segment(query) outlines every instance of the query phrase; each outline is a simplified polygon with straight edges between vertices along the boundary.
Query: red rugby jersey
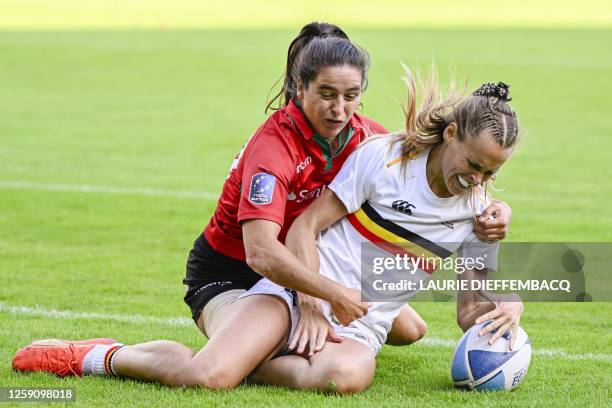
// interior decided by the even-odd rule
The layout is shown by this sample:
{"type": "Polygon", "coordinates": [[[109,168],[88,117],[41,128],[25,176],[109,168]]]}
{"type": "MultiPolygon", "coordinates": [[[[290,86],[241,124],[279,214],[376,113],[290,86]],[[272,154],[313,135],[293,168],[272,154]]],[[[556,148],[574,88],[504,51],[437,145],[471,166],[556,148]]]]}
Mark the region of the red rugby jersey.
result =
{"type": "Polygon", "coordinates": [[[234,259],[245,260],[245,255],[240,222],[251,219],[263,219],[276,222],[282,227],[278,238],[282,243],[290,226],[297,216],[323,191],[336,175],[347,157],[367,137],[374,134],[387,133],[386,129],[369,118],[356,114],[349,120],[350,132],[339,152],[331,156],[328,142],[313,131],[308,124],[300,108],[291,101],[288,106],[275,112],[267,120],[246,143],[232,164],[215,211],[204,232],[207,241],[215,250],[234,259]]]}

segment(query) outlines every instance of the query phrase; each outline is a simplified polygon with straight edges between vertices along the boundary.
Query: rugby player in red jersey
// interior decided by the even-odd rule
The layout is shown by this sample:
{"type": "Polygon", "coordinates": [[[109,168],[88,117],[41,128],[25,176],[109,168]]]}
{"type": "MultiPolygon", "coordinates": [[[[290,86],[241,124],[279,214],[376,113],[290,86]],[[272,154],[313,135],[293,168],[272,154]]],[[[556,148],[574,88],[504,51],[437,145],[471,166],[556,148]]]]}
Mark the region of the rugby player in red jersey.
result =
{"type": "MultiPolygon", "coordinates": [[[[188,287],[185,299],[198,326],[210,338],[205,347],[197,353],[179,343],[164,340],[128,346],[118,344],[81,344],[50,342],[37,342],[19,351],[13,361],[14,369],[26,371],[51,371],[62,375],[79,374],[117,375],[178,386],[201,386],[214,389],[235,387],[260,364],[274,356],[286,345],[290,320],[283,299],[265,295],[236,299],[264,276],[277,284],[300,291],[294,298],[300,305],[300,324],[308,328],[294,344],[298,352],[308,351],[311,355],[322,348],[326,340],[341,342],[322,312],[319,299],[327,300],[338,320],[347,323],[367,313],[368,305],[361,302],[359,290],[350,289],[308,269],[283,244],[286,233],[293,220],[324,190],[338,172],[347,156],[368,136],[387,132],[380,124],[355,113],[365,86],[369,59],[365,51],[351,42],[339,27],[327,24],[312,23],[305,26],[289,48],[284,87],[278,97],[284,97],[284,104],[251,137],[233,163],[216,210],[204,233],[196,241],[188,259],[185,283],[188,287]]],[[[425,322],[406,304],[393,324],[388,341],[395,344],[410,344],[425,335],[425,322]]],[[[485,219],[492,215],[493,220],[475,225],[490,240],[501,239],[505,235],[511,212],[505,204],[496,203],[482,214],[485,219]]]]}

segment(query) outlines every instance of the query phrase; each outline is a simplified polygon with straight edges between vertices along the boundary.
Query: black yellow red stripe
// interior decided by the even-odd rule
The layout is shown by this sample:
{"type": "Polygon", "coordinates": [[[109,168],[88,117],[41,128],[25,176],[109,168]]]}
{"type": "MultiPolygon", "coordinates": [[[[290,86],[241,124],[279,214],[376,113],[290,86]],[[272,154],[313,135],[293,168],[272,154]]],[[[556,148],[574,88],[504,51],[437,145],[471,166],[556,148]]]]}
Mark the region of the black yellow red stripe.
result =
{"type": "Polygon", "coordinates": [[[112,363],[112,359],[114,355],[122,346],[118,345],[110,348],[106,353],[104,360],[104,365],[106,373],[111,376],[115,376],[116,374],[113,369],[112,363]]]}
{"type": "Polygon", "coordinates": [[[366,201],[362,206],[360,210],[366,215],[371,222],[375,224],[398,237],[400,237],[402,241],[411,242],[420,247],[423,251],[431,253],[443,258],[450,256],[452,252],[441,246],[403,227],[385,219],[366,201]]]}
{"type": "MultiPolygon", "coordinates": [[[[421,236],[405,228],[385,219],[366,201],[358,211],[346,217],[351,224],[364,238],[380,247],[386,251],[395,254],[404,254],[414,259],[431,260],[438,258],[445,258],[451,255],[452,252],[421,236]]],[[[432,274],[434,267],[421,262],[422,269],[432,274]]]]}

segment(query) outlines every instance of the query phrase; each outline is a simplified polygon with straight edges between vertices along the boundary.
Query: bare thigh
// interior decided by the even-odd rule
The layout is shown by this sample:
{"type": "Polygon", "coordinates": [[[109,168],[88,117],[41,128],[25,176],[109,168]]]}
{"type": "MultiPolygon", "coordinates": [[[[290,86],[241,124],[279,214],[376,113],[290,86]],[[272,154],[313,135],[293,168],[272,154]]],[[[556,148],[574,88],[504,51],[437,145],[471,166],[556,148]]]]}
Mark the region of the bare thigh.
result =
{"type": "Polygon", "coordinates": [[[229,309],[238,298],[240,296],[246,292],[246,290],[234,289],[219,294],[209,301],[205,307],[202,310],[196,322],[197,327],[205,336],[210,338],[226,318],[229,309]]]}
{"type": "Polygon", "coordinates": [[[228,309],[226,318],[202,350],[194,354],[186,347],[178,343],[166,341],[158,341],[130,346],[118,353],[114,361],[119,374],[134,378],[180,386],[202,386],[213,389],[235,387],[252,371],[260,364],[270,358],[274,353],[285,345],[290,328],[290,318],[286,303],[278,297],[267,295],[254,295],[237,300],[228,309]]]}

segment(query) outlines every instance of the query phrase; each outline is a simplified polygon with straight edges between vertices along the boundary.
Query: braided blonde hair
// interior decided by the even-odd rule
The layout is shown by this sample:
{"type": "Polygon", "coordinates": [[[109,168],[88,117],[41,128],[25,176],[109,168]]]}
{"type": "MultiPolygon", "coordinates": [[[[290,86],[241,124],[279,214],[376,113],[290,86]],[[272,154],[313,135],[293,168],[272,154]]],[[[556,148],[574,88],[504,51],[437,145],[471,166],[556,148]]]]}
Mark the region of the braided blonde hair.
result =
{"type": "MultiPolygon", "coordinates": [[[[406,120],[404,130],[392,134],[391,145],[401,142],[402,166],[404,170],[408,161],[424,151],[435,147],[443,143],[443,135],[446,128],[452,123],[457,124],[457,138],[462,141],[469,137],[477,137],[483,130],[488,130],[499,146],[505,149],[513,147],[517,143],[519,132],[518,123],[515,111],[509,105],[509,86],[501,82],[497,84],[489,83],[484,84],[470,95],[464,96],[463,90],[457,91],[453,80],[447,94],[443,97],[439,90],[439,79],[434,64],[432,66],[426,80],[420,87],[422,94],[421,105],[417,114],[417,82],[409,67],[403,66],[406,74],[405,81],[408,88],[407,105],[405,111],[406,120]]],[[[488,183],[484,183],[481,190],[471,189],[471,203],[475,214],[477,201],[482,198],[486,203],[488,199],[488,183]]]]}

